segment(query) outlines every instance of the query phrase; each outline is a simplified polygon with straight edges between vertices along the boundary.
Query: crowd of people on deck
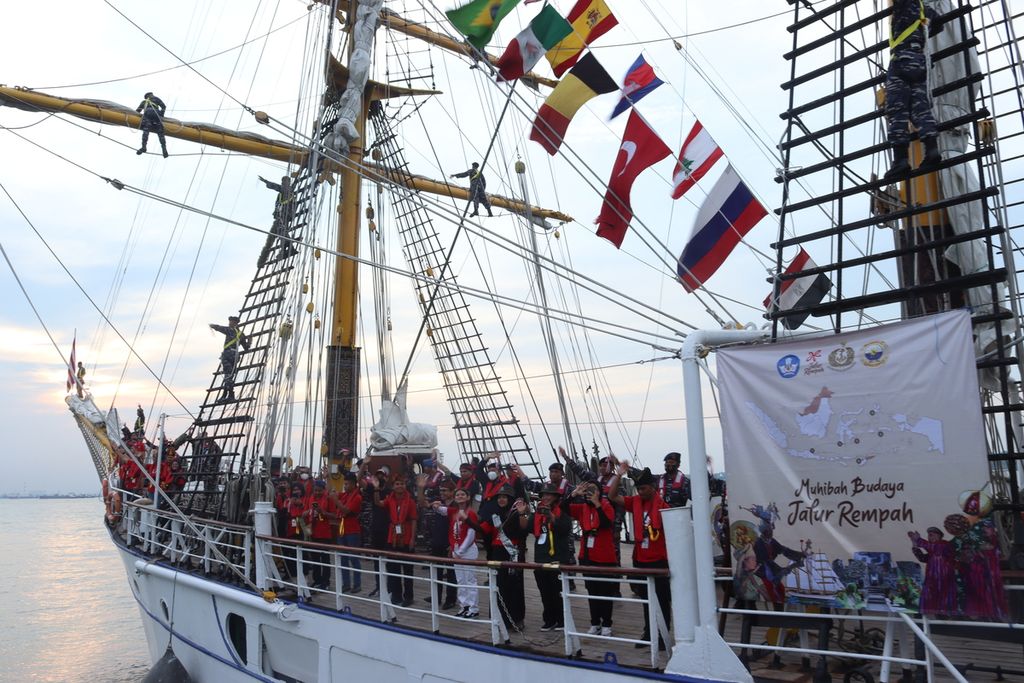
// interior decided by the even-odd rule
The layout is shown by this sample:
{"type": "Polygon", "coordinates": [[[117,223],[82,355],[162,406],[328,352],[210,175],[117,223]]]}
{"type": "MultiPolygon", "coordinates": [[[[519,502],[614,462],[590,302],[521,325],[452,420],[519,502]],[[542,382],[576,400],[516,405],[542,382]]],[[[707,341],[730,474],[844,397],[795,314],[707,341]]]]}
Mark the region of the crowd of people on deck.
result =
{"type": "MultiPolygon", "coordinates": [[[[545,482],[531,480],[516,464],[503,463],[499,453],[459,465],[458,472],[449,471],[436,456],[422,459],[418,472],[406,461],[400,473],[369,458],[343,475],[344,485],[338,490],[302,466],[276,480],[277,537],[342,546],[368,548],[411,555],[464,560],[484,559],[495,564],[499,608],[507,629],[525,630],[526,607],[523,569],[509,563],[532,562],[541,565],[578,566],[589,597],[590,634],[612,636],[614,599],[621,595],[622,575],[613,571],[587,572],[584,567],[614,568],[623,566],[621,537],[628,518],[627,537],[632,540],[632,566],[638,568],[668,568],[668,561],[660,511],[685,505],[690,499],[690,480],[679,470],[680,453],[666,454],[664,474],[655,475],[648,468],[636,469],[610,455],[598,460],[597,472],[560,449],[545,482]]],[[[415,601],[413,565],[392,554],[384,557],[386,585],[381,587],[375,558],[359,559],[357,555],[342,555],[339,587],[343,593],[360,593],[372,576],[371,598],[386,590],[393,604],[409,608],[415,601]]],[[[468,619],[480,616],[477,566],[457,563],[438,566],[435,599],[440,609],[468,619]]],[[[564,629],[561,574],[549,567],[532,570],[542,603],[542,632],[564,629]]],[[[328,589],[331,579],[327,557],[317,550],[304,549],[306,580],[311,587],[328,589]]],[[[655,578],[657,599],[666,623],[670,623],[670,593],[668,576],[655,578]]],[[[285,570],[293,581],[297,578],[294,551],[285,546],[285,570]]],[[[640,598],[647,598],[647,585],[633,582],[630,586],[640,598]]],[[[648,639],[648,609],[645,603],[644,639],[648,639]]]]}

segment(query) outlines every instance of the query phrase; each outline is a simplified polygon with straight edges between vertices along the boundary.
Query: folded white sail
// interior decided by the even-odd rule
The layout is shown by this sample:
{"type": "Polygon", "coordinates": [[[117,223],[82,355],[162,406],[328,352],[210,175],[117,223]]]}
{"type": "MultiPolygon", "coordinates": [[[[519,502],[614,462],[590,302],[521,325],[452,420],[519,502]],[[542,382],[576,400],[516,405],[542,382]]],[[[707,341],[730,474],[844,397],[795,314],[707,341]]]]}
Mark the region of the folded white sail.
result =
{"type": "Polygon", "coordinates": [[[378,421],[371,429],[370,444],[376,451],[410,446],[419,446],[432,448],[437,445],[437,429],[435,425],[420,423],[410,423],[405,406],[407,385],[403,383],[399,388],[393,400],[383,400],[378,421]]]}

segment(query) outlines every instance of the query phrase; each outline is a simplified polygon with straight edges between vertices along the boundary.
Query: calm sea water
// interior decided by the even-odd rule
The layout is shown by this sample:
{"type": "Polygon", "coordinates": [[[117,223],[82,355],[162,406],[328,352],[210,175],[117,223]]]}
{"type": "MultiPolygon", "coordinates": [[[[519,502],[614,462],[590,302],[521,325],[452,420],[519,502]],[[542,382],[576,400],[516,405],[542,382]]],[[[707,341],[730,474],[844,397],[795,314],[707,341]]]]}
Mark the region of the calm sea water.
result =
{"type": "Polygon", "coordinates": [[[106,683],[136,683],[144,677],[150,666],[138,609],[129,589],[123,565],[102,524],[103,503],[97,498],[70,500],[0,500],[0,682],[36,681],[106,683]]]}

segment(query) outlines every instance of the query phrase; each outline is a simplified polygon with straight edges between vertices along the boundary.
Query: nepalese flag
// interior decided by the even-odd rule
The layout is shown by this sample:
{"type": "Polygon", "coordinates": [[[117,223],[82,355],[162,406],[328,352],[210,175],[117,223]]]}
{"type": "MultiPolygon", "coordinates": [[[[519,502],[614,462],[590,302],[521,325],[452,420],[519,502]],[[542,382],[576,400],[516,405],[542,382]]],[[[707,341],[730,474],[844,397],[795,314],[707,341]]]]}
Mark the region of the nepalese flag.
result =
{"type": "Polygon", "coordinates": [[[518,4],[519,0],[472,0],[462,6],[444,13],[455,27],[466,36],[470,44],[481,50],[483,50],[494,33],[501,20],[518,4]]]}
{"type": "Polygon", "coordinates": [[[552,5],[545,5],[528,27],[518,34],[511,42],[496,63],[499,73],[499,80],[511,81],[519,78],[530,71],[548,50],[572,32],[572,27],[558,12],[552,5]]]}
{"type": "Polygon", "coordinates": [[[630,115],[609,181],[601,211],[596,221],[598,226],[597,235],[608,240],[620,248],[633,215],[630,199],[631,188],[638,175],[654,164],[671,155],[671,150],[650,127],[637,111],[633,110],[630,115]]]}
{"type": "Polygon", "coordinates": [[[561,77],[564,72],[576,64],[584,47],[594,41],[617,25],[618,21],[611,12],[604,0],[578,0],[566,18],[572,26],[573,32],[548,51],[546,56],[556,76],[561,77]]]}
{"type": "Polygon", "coordinates": [[[72,387],[77,384],[76,369],[77,365],[76,360],[76,334],[73,340],[71,353],[68,366],[68,374],[66,384],[66,391],[70,391],[72,387]]]}
{"type": "Polygon", "coordinates": [[[610,120],[615,118],[631,106],[664,83],[656,76],[652,67],[645,60],[641,54],[631,66],[624,79],[622,90],[623,95],[610,116],[610,120]]]}
{"type": "MultiPolygon", "coordinates": [[[[823,272],[781,281],[779,295],[776,309],[782,312],[789,310],[805,308],[820,303],[832,288],[832,282],[823,272]]],[[[818,267],[802,247],[798,254],[785,270],[783,275],[794,275],[818,267]]],[[[784,329],[793,330],[799,327],[809,315],[808,310],[791,315],[785,316],[780,319],[784,329]]],[[[766,309],[772,310],[773,292],[768,295],[763,302],[766,309]]]]}
{"type": "Polygon", "coordinates": [[[700,287],[716,272],[745,234],[768,213],[742,181],[730,164],[709,193],[699,210],[691,236],[677,263],[677,274],[686,291],[692,292],[700,287]]]}
{"type": "Polygon", "coordinates": [[[700,122],[697,120],[684,142],[680,152],[679,159],[673,172],[673,199],[678,199],[711,169],[717,160],[723,156],[723,152],[700,122]]]}
{"type": "Polygon", "coordinates": [[[530,139],[539,143],[552,155],[556,154],[561,145],[571,119],[586,102],[599,95],[613,92],[618,89],[618,85],[592,54],[588,52],[569,72],[552,91],[539,110],[531,131],[530,139]]]}

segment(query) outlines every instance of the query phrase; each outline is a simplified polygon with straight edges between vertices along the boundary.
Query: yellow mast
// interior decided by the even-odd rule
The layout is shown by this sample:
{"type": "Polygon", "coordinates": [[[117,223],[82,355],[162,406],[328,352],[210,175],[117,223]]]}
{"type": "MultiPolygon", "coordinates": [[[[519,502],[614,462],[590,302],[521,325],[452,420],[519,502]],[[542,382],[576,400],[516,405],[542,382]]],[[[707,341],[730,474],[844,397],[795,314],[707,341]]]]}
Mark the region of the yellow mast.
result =
{"type": "MultiPolygon", "coordinates": [[[[166,116],[164,123],[166,136],[236,152],[301,165],[309,153],[308,149],[255,134],[235,131],[200,123],[185,123],[166,116]]],[[[0,86],[0,105],[6,105],[32,112],[62,113],[95,122],[136,129],[140,126],[141,116],[131,109],[111,102],[87,99],[70,99],[13,87],[0,86]]],[[[469,201],[469,192],[467,188],[415,175],[390,173],[387,169],[371,162],[359,160],[358,163],[367,173],[416,191],[469,201]]],[[[531,215],[559,222],[571,222],[574,218],[561,212],[539,207],[529,207],[519,200],[493,195],[488,196],[492,204],[522,215],[531,215]]],[[[430,94],[435,91],[416,90],[374,83],[374,92],[394,96],[414,94],[430,94]]],[[[333,160],[326,163],[327,170],[340,173],[345,167],[333,160]]],[[[261,112],[256,112],[257,121],[266,116],[261,112]]]]}

